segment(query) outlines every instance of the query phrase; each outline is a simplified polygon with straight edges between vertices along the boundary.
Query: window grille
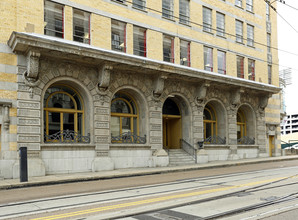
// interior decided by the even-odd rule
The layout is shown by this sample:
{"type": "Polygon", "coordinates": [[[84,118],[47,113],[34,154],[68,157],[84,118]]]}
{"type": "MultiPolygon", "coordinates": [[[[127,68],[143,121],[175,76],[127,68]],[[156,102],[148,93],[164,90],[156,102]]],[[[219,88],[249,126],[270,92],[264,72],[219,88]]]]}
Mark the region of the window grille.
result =
{"type": "Polygon", "coordinates": [[[216,16],[217,30],[217,35],[220,36],[224,37],[225,35],[225,15],[221,13],[217,12],[216,16]]]}
{"type": "Polygon", "coordinates": [[[54,3],[49,1],[45,1],[44,10],[44,34],[50,36],[58,37],[60,38],[64,38],[64,19],[63,12],[64,8],[62,5],[54,3]]]}
{"type": "Polygon", "coordinates": [[[180,64],[186,66],[190,66],[190,42],[183,40],[181,40],[180,43],[180,64]]]}
{"type": "Polygon", "coordinates": [[[254,82],[255,78],[255,62],[254,60],[248,59],[248,78],[249,80],[253,80],[254,82]]]}
{"type": "Polygon", "coordinates": [[[90,44],[90,13],[85,12],[80,10],[74,9],[73,12],[73,40],[79,42],[83,43],[90,44]]]}
{"type": "Polygon", "coordinates": [[[213,49],[208,47],[204,47],[204,69],[208,71],[211,71],[212,73],[213,69],[213,49]]]}
{"type": "Polygon", "coordinates": [[[218,73],[222,74],[226,74],[226,53],[222,51],[218,51],[217,53],[218,57],[218,73]]]}
{"type": "Polygon", "coordinates": [[[237,57],[237,77],[242,78],[244,78],[244,57],[238,56],[237,57]]]}
{"type": "Polygon", "coordinates": [[[162,0],[162,17],[170,19],[173,19],[173,0],[162,0]]]}
{"type": "Polygon", "coordinates": [[[112,50],[124,52],[126,52],[126,23],[114,20],[112,20],[111,23],[111,34],[112,42],[111,40],[112,46],[112,50]]]}
{"type": "Polygon", "coordinates": [[[133,0],[133,7],[143,10],[145,10],[146,6],[146,1],[144,0],[133,0]]]}
{"type": "Polygon", "coordinates": [[[189,25],[189,0],[179,0],[179,22],[185,24],[189,25]]]}
{"type": "Polygon", "coordinates": [[[174,63],[174,39],[173,37],[164,35],[163,40],[163,59],[164,61],[174,63]]]}
{"type": "Polygon", "coordinates": [[[246,10],[252,12],[253,12],[253,0],[246,0],[246,10]]]}
{"type": "Polygon", "coordinates": [[[241,43],[243,43],[243,22],[238,20],[236,20],[236,42],[241,43]]]}
{"type": "Polygon", "coordinates": [[[146,57],[146,29],[134,26],[133,29],[133,43],[134,55],[136,55],[146,57]]]}
{"type": "Polygon", "coordinates": [[[204,7],[203,8],[203,30],[207,32],[212,32],[212,10],[208,8],[204,7]]]}
{"type": "Polygon", "coordinates": [[[247,44],[248,46],[252,46],[253,48],[254,44],[254,27],[250,25],[247,25],[247,44]]]}

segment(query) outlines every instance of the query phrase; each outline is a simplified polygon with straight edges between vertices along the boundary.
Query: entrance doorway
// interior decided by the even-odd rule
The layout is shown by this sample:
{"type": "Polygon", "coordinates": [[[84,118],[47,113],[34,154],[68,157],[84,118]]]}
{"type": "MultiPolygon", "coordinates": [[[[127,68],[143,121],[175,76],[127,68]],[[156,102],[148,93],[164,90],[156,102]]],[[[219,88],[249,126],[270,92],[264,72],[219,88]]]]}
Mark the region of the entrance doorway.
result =
{"type": "Polygon", "coordinates": [[[178,149],[181,147],[180,144],[181,135],[182,131],[181,127],[182,127],[180,110],[175,101],[169,98],[165,101],[165,102],[163,106],[163,147],[167,149],[178,149]]]}

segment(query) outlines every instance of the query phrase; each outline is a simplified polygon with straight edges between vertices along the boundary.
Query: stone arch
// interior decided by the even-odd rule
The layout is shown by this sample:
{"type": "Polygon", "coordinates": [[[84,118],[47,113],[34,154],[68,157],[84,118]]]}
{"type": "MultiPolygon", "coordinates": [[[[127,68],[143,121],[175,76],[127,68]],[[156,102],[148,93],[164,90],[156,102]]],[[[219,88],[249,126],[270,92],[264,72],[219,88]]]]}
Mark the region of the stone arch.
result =
{"type": "Polygon", "coordinates": [[[139,119],[139,136],[144,136],[145,134],[148,138],[149,131],[148,120],[148,114],[149,116],[148,109],[148,103],[145,95],[140,89],[130,85],[124,85],[111,92],[109,98],[110,107],[111,107],[111,103],[113,98],[116,93],[120,92],[128,94],[136,103],[138,109],[139,119]]]}
{"type": "MultiPolygon", "coordinates": [[[[217,136],[218,136],[224,139],[226,139],[228,136],[227,110],[226,107],[222,101],[218,99],[213,98],[206,100],[204,108],[211,105],[214,110],[216,116],[216,120],[217,132],[216,130],[217,136]]],[[[204,114],[203,117],[204,119],[204,114]]]]}
{"type": "Polygon", "coordinates": [[[247,137],[255,139],[256,137],[256,114],[254,110],[253,106],[248,103],[244,103],[239,106],[237,111],[242,111],[245,117],[246,129],[246,135],[247,137]]]}
{"type": "MultiPolygon", "coordinates": [[[[42,122],[46,121],[45,120],[43,112],[44,110],[44,99],[46,91],[52,86],[55,85],[65,85],[71,88],[77,92],[81,97],[83,102],[84,108],[84,126],[85,128],[84,135],[86,135],[89,133],[91,138],[90,142],[94,144],[93,136],[94,126],[92,122],[94,121],[93,114],[94,116],[93,100],[92,96],[89,89],[88,89],[86,85],[79,80],[72,77],[66,76],[59,76],[47,81],[41,93],[41,97],[42,115],[41,113],[42,118],[42,122]]],[[[44,123],[42,123],[42,130],[45,130],[44,123]]]]}

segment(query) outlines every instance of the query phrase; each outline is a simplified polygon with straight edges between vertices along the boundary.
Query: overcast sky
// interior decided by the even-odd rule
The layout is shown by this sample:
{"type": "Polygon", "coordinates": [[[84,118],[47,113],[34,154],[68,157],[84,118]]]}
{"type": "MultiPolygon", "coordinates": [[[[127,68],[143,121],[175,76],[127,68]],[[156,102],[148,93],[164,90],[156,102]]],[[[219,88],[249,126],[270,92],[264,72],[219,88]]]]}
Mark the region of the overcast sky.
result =
{"type": "MultiPolygon", "coordinates": [[[[287,5],[277,2],[277,11],[281,16],[277,15],[278,21],[278,47],[283,50],[288,51],[297,55],[291,55],[291,54],[279,51],[279,58],[280,70],[285,69],[288,67],[292,67],[292,85],[286,87],[286,110],[287,114],[291,114],[296,113],[298,114],[298,10],[288,7],[291,6],[298,9],[298,0],[285,0],[287,5]],[[286,21],[284,21],[281,17],[282,16],[286,21]],[[290,23],[290,25],[286,23],[290,23]]],[[[273,10],[271,13],[275,13],[273,10]]]]}

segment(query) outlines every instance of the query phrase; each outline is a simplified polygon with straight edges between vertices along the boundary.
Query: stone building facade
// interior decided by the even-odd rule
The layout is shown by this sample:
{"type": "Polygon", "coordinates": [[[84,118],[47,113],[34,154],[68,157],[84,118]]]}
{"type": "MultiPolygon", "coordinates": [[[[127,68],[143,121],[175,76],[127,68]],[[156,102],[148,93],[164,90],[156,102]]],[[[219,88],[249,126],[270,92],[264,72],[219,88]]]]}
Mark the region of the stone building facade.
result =
{"type": "Polygon", "coordinates": [[[126,1],[47,0],[26,0],[21,4],[16,1],[4,0],[0,5],[6,15],[1,26],[0,101],[1,149],[0,166],[0,176],[7,178],[17,178],[19,174],[18,149],[25,145],[28,149],[29,176],[39,176],[50,174],[80,172],[94,172],[123,168],[169,166],[169,149],[181,149],[185,143],[195,152],[196,163],[206,163],[210,161],[276,156],[280,155],[279,100],[277,52],[270,48],[276,46],[276,14],[270,13],[270,20],[266,20],[266,3],[252,8],[254,1],[243,1],[241,7],[233,1],[173,1],[171,18],[163,10],[162,1],[141,1],[142,5],[126,1]],[[112,31],[116,21],[125,22],[124,37],[125,50],[121,50],[121,38],[112,31]],[[235,21],[248,28],[253,25],[253,39],[242,29],[242,42],[237,42],[237,24],[235,29],[235,21]],[[225,15],[225,36],[218,36],[219,13],[225,15]],[[46,19],[52,9],[56,17],[53,30],[47,27],[51,20],[46,19]],[[75,25],[76,19],[87,19],[89,25],[75,25]],[[189,42],[184,58],[181,39],[189,42]],[[243,59],[240,63],[242,75],[237,75],[237,58],[243,59]],[[181,20],[180,6],[186,5],[187,12],[181,20]],[[208,23],[208,14],[211,10],[211,23],[202,27],[198,24],[208,23]],[[167,52],[167,38],[163,35],[170,35],[172,40],[167,52]],[[270,45],[264,46],[258,43],[267,41],[270,34],[270,45]],[[212,48],[211,56],[207,48],[212,48]],[[224,60],[219,55],[224,53],[224,60]]]}

